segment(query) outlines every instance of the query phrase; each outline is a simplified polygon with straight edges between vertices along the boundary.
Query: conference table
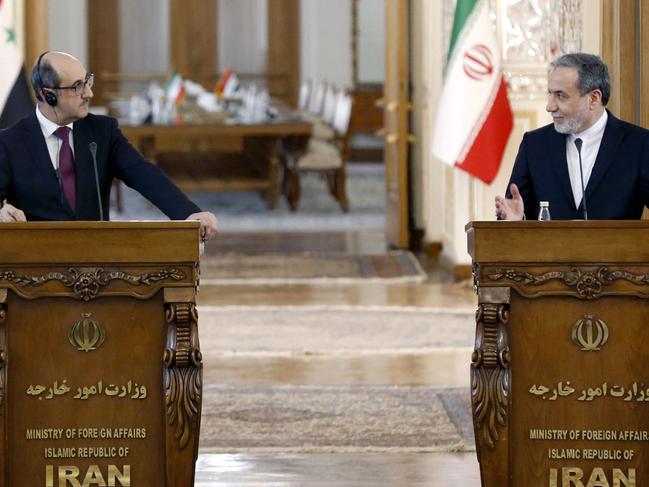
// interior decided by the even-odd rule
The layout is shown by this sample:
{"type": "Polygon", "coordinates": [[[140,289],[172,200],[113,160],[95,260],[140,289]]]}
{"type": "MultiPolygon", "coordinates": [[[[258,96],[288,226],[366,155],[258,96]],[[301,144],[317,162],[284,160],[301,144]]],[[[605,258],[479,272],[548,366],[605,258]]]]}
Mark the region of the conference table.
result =
{"type": "Polygon", "coordinates": [[[120,124],[120,128],[129,141],[148,159],[162,168],[180,188],[186,191],[199,190],[213,191],[234,190],[258,190],[265,198],[269,208],[276,208],[280,191],[279,168],[283,151],[288,150],[294,152],[306,149],[312,130],[312,124],[307,120],[294,116],[280,116],[265,121],[249,123],[238,120],[192,123],[147,124],[137,125],[120,124]]]}

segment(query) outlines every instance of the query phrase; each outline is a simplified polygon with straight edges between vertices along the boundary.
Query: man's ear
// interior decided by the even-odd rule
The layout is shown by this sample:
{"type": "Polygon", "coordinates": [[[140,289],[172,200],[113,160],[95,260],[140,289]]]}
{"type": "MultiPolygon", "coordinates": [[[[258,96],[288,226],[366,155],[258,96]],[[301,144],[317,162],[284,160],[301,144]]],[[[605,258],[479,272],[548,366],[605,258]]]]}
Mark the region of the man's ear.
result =
{"type": "Polygon", "coordinates": [[[591,109],[594,104],[597,104],[602,105],[602,94],[601,90],[597,89],[591,91],[588,95],[591,107],[591,109]]]}

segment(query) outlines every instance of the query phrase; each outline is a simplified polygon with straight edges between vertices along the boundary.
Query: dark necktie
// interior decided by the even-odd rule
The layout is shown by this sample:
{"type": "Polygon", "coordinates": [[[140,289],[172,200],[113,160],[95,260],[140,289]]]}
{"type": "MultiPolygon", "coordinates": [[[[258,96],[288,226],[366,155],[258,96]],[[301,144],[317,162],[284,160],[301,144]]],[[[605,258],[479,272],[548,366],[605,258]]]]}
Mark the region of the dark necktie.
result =
{"type": "Polygon", "coordinates": [[[63,126],[59,128],[54,132],[56,136],[60,138],[62,142],[59,153],[59,170],[63,192],[72,210],[76,212],[75,168],[74,170],[74,156],[69,141],[70,127],[63,126]]]}

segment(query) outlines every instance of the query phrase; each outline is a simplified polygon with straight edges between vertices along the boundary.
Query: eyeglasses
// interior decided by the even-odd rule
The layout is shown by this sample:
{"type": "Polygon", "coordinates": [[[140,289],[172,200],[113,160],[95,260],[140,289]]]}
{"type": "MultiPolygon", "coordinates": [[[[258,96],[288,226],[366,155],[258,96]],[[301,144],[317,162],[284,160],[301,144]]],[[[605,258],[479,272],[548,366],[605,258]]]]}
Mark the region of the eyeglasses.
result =
{"type": "Polygon", "coordinates": [[[62,87],[54,87],[50,89],[73,90],[73,95],[79,95],[85,92],[85,87],[92,88],[94,84],[94,74],[88,73],[82,82],[80,79],[70,86],[62,87]]]}

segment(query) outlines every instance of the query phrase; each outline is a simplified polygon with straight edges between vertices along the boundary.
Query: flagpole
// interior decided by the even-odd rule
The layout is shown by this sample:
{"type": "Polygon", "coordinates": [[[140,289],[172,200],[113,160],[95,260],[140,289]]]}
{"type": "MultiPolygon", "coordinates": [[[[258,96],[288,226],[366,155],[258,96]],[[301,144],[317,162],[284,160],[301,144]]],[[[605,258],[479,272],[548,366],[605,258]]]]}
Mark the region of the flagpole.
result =
{"type": "Polygon", "coordinates": [[[478,201],[478,193],[477,182],[476,178],[469,178],[470,182],[470,188],[469,188],[471,196],[472,204],[471,213],[469,216],[469,221],[475,221],[478,217],[479,212],[478,201]]]}

